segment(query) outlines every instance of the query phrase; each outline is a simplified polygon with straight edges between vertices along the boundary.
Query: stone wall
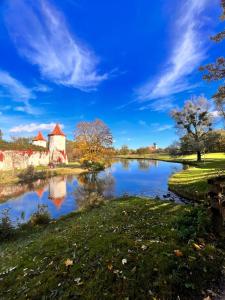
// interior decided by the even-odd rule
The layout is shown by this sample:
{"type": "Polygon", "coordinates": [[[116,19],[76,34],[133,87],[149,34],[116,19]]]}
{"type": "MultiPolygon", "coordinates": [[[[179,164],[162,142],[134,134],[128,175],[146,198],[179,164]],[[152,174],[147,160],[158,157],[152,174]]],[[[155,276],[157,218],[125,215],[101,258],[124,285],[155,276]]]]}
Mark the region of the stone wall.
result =
{"type": "Polygon", "coordinates": [[[8,150],[10,151],[0,151],[0,170],[22,169],[26,168],[30,165],[37,166],[46,166],[49,164],[50,160],[49,151],[34,151],[30,150],[22,151],[12,150],[8,150]]]}
{"type": "Polygon", "coordinates": [[[45,148],[47,148],[47,141],[41,140],[36,140],[38,141],[35,140],[31,143],[34,145],[39,146],[45,148]]]}
{"type": "Polygon", "coordinates": [[[59,151],[55,150],[51,154],[50,151],[34,151],[30,150],[22,151],[12,150],[8,150],[10,151],[0,151],[0,170],[1,170],[24,169],[31,165],[36,166],[47,166],[51,163],[58,164],[67,164],[68,162],[66,153],[63,151],[59,151]]]}

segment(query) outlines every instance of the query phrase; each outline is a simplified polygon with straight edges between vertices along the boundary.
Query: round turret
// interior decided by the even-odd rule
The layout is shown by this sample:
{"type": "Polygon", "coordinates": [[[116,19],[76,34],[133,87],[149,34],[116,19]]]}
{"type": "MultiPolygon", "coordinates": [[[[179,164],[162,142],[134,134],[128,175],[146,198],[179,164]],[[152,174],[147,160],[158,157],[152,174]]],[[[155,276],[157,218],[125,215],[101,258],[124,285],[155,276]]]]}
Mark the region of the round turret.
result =
{"type": "Polygon", "coordinates": [[[38,146],[46,148],[47,144],[47,142],[44,138],[41,132],[38,132],[38,135],[32,140],[32,144],[38,146]]]}
{"type": "Polygon", "coordinates": [[[50,153],[54,152],[56,150],[66,153],[66,137],[64,133],[62,131],[59,125],[60,124],[56,124],[56,125],[53,131],[48,135],[49,139],[49,149],[50,153]]]}

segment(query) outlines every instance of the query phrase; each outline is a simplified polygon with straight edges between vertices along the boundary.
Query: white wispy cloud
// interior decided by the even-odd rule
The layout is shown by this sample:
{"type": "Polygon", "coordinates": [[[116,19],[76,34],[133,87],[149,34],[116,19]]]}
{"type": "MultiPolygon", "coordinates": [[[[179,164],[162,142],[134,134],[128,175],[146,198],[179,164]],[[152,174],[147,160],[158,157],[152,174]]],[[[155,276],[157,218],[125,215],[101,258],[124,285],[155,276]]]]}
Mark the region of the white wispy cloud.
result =
{"type": "MultiPolygon", "coordinates": [[[[13,109],[16,111],[19,111],[27,113],[27,114],[36,115],[41,113],[41,109],[33,107],[29,101],[36,98],[35,89],[36,88],[31,88],[27,87],[22,83],[7,72],[2,70],[0,70],[0,98],[11,100],[18,103],[18,105],[2,105],[2,110],[6,110],[13,109]]],[[[42,92],[44,92],[43,89],[42,92]]]]}
{"type": "Polygon", "coordinates": [[[168,125],[170,124],[166,125],[168,124],[160,126],[156,129],[156,131],[160,132],[164,131],[169,130],[174,127],[172,126],[174,125],[168,125]]]}
{"type": "Polygon", "coordinates": [[[150,131],[155,132],[160,132],[164,131],[169,130],[174,127],[172,126],[174,125],[168,124],[152,123],[148,124],[147,122],[143,120],[139,120],[138,124],[144,127],[150,131]]]}
{"type": "MultiPolygon", "coordinates": [[[[11,128],[11,129],[8,131],[12,133],[29,132],[27,133],[35,132],[39,130],[51,130],[55,127],[55,123],[43,123],[39,124],[35,123],[28,123],[30,124],[20,125],[11,128]]],[[[64,125],[62,124],[59,125],[63,128],[64,128],[64,125]]]]}
{"type": "Polygon", "coordinates": [[[3,95],[7,96],[14,100],[14,101],[21,102],[25,102],[30,99],[34,99],[35,97],[31,89],[30,89],[26,87],[19,81],[13,77],[7,72],[0,70],[0,86],[3,90],[3,95]]]}
{"type": "Polygon", "coordinates": [[[199,66],[206,56],[206,48],[205,43],[208,39],[207,35],[202,33],[202,14],[210,1],[207,0],[187,0],[183,1],[180,1],[180,9],[176,18],[173,30],[173,43],[172,52],[166,64],[162,69],[159,75],[154,79],[147,83],[138,90],[138,96],[141,101],[163,98],[164,97],[188,90],[195,86],[189,82],[189,77],[193,72],[193,71],[198,69],[199,66]]]}
{"type": "Polygon", "coordinates": [[[78,38],[74,37],[70,31],[63,15],[46,0],[27,1],[15,0],[8,0],[8,8],[6,17],[8,29],[13,40],[20,53],[31,63],[38,66],[43,77],[55,83],[76,88],[83,90],[88,90],[95,89],[99,83],[108,78],[108,74],[99,75],[97,68],[98,60],[91,50],[86,47],[78,38]]]}
{"type": "Polygon", "coordinates": [[[161,98],[163,99],[154,100],[149,103],[145,105],[143,105],[138,109],[141,111],[145,110],[149,110],[159,112],[167,112],[174,108],[175,104],[174,105],[174,100],[171,98],[161,98]]]}

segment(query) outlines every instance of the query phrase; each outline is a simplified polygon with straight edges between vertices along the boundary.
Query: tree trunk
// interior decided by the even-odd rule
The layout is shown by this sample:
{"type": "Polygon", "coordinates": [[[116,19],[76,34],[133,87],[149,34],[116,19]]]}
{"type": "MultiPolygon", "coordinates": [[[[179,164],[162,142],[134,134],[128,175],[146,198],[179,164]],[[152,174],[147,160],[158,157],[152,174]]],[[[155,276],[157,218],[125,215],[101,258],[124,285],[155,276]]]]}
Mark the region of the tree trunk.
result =
{"type": "Polygon", "coordinates": [[[201,151],[197,151],[197,161],[200,162],[201,162],[201,151]]]}

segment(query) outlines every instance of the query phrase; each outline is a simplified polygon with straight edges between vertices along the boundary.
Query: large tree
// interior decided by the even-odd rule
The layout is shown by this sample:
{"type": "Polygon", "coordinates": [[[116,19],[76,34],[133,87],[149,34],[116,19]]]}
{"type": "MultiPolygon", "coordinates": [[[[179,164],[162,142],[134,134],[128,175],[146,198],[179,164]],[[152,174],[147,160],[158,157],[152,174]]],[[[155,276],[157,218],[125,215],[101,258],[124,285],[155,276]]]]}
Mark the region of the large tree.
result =
{"type": "Polygon", "coordinates": [[[106,124],[102,120],[97,119],[97,120],[90,122],[82,122],[78,123],[75,132],[75,142],[76,142],[75,146],[80,155],[81,160],[86,160],[94,162],[105,161],[112,151],[113,138],[110,130],[106,124]]]}
{"type": "Polygon", "coordinates": [[[201,161],[201,155],[203,148],[204,144],[204,140],[208,132],[212,130],[212,116],[209,112],[209,104],[206,98],[202,96],[198,97],[194,97],[190,100],[186,101],[183,108],[180,110],[175,109],[171,113],[172,118],[176,121],[176,127],[181,130],[182,136],[189,136],[189,141],[193,146],[193,148],[197,154],[197,161],[201,161]]]}
{"type": "MultiPolygon", "coordinates": [[[[225,83],[224,78],[225,80],[225,58],[221,56],[216,61],[216,62],[208,64],[207,65],[200,68],[200,70],[205,72],[202,78],[208,81],[220,81],[221,85],[218,87],[218,91],[213,95],[213,99],[214,99],[217,106],[217,107],[225,119],[225,83]]],[[[210,38],[216,42],[220,42],[225,39],[225,30],[223,30],[216,35],[210,38]]],[[[225,20],[225,0],[221,0],[221,4],[223,12],[221,18],[222,22],[223,21],[225,20]]]]}

